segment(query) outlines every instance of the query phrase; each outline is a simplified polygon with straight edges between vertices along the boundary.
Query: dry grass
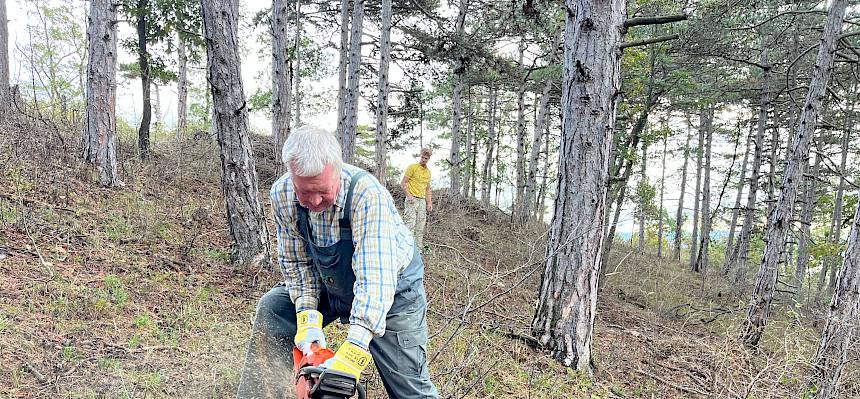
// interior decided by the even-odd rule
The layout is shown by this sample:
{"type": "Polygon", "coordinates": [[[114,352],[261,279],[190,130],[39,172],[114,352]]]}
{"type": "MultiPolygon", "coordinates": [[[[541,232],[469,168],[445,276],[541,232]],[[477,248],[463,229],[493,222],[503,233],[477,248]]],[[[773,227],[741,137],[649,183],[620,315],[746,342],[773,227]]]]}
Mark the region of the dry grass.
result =
{"type": "MultiPolygon", "coordinates": [[[[0,339],[0,397],[24,398],[59,397],[137,398],[142,397],[232,397],[238,379],[255,302],[279,278],[273,269],[249,270],[227,264],[229,245],[221,199],[217,146],[205,140],[158,144],[153,162],[135,161],[132,142],[120,142],[124,190],[104,190],[93,184],[92,172],[76,163],[76,131],[18,115],[0,125],[0,339]]],[[[548,353],[531,347],[530,326],[543,266],[545,227],[512,228],[505,214],[470,201],[454,204],[439,193],[426,235],[432,251],[426,258],[429,305],[431,374],[444,398],[576,398],[798,397],[807,361],[818,339],[808,319],[780,311],[768,331],[762,352],[745,353],[734,338],[744,310],[742,301],[730,297],[715,277],[706,281],[674,264],[632,254],[622,245],[610,259],[610,275],[601,294],[595,332],[595,382],[560,366],[548,353]]],[[[260,186],[264,191],[274,178],[269,149],[258,140],[260,186]]],[[[371,398],[385,397],[377,375],[366,379],[371,398]]],[[[331,341],[343,339],[343,326],[330,327],[331,341]]],[[[849,384],[845,395],[857,395],[857,387],[849,384]]],[[[844,380],[849,382],[857,371],[853,366],[844,380]]]]}

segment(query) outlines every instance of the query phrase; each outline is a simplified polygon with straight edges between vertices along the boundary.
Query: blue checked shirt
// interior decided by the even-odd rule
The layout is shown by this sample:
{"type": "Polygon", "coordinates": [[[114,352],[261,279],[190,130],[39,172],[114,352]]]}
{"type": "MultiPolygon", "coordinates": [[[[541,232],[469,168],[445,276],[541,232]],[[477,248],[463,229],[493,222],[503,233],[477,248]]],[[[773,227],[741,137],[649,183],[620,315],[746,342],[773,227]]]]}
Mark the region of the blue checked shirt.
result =
{"type": "MultiPolygon", "coordinates": [[[[366,349],[374,336],[382,336],[385,331],[387,313],[393,302],[399,274],[409,265],[414,251],[414,239],[395,208],[393,199],[385,187],[369,174],[359,179],[354,188],[352,204],[345,204],[348,190],[352,176],[362,170],[354,166],[344,164],[341,173],[341,185],[338,196],[332,207],[320,213],[309,212],[312,239],[317,246],[332,246],[340,239],[339,222],[345,206],[351,206],[351,224],[355,250],[352,260],[352,268],[356,278],[353,290],[355,295],[349,319],[350,325],[347,340],[366,349]]],[[[317,308],[322,288],[322,281],[316,269],[309,261],[304,242],[298,229],[297,200],[289,172],[273,183],[270,193],[276,224],[280,268],[284,276],[286,288],[298,312],[317,308]]]]}

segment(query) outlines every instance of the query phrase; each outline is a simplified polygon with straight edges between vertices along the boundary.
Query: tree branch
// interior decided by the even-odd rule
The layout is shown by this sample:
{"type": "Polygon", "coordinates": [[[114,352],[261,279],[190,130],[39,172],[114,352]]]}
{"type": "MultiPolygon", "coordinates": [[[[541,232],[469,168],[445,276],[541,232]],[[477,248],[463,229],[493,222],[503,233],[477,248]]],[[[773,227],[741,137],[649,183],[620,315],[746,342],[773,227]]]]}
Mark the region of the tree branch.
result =
{"type": "Polygon", "coordinates": [[[670,34],[672,35],[667,35],[650,38],[637,41],[623,43],[620,45],[620,49],[623,49],[631,47],[643,46],[645,45],[662,42],[679,39],[679,34],[670,34]]]}
{"type": "Polygon", "coordinates": [[[681,14],[677,15],[664,16],[648,17],[639,17],[628,19],[624,22],[624,27],[627,28],[635,26],[652,25],[663,24],[687,20],[688,16],[685,14],[681,14]]]}

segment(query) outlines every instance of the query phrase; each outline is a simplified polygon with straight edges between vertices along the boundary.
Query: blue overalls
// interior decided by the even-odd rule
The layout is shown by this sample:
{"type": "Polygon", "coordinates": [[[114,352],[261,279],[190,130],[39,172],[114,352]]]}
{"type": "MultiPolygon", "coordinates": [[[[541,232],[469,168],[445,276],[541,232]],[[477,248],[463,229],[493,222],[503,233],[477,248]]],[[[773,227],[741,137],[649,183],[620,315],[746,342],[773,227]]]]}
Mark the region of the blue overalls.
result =
{"type": "MultiPolygon", "coordinates": [[[[393,303],[386,317],[386,333],[381,337],[373,337],[369,349],[390,398],[438,398],[437,390],[430,380],[427,365],[426,346],[427,342],[426,297],[423,285],[423,262],[416,248],[411,262],[399,276],[393,303]]],[[[296,309],[282,283],[273,288],[259,300],[245,363],[236,398],[289,398],[294,396],[293,366],[292,351],[296,329],[296,309]]],[[[306,208],[298,206],[298,222],[299,232],[306,242],[306,250],[324,284],[317,309],[323,314],[323,326],[327,325],[337,319],[348,322],[354,296],[353,291],[355,277],[352,267],[352,257],[354,249],[350,219],[352,199],[355,183],[368,172],[363,171],[352,176],[343,215],[339,220],[340,240],[332,246],[315,246],[306,208]]]]}

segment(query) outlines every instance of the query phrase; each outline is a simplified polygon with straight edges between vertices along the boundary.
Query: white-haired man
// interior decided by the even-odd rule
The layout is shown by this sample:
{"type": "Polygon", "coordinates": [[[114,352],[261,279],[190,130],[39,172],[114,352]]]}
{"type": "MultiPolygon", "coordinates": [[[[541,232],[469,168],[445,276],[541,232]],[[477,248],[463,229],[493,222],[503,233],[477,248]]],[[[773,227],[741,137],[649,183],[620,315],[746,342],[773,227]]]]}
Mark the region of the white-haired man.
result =
{"type": "Polygon", "coordinates": [[[270,193],[277,229],[279,264],[285,280],[260,298],[237,396],[241,398],[290,397],[294,388],[292,374],[292,349],[294,345],[307,352],[313,341],[325,346],[323,327],[337,319],[350,324],[347,337],[326,367],[354,376],[357,381],[372,356],[389,396],[393,398],[438,398],[437,390],[429,378],[426,353],[427,336],[426,299],[423,283],[423,264],[413,239],[397,211],[390,193],[372,175],[357,167],[342,163],[341,149],[334,135],[319,128],[304,126],[293,131],[285,143],[282,156],[289,171],[274,183],[270,193]]]}

